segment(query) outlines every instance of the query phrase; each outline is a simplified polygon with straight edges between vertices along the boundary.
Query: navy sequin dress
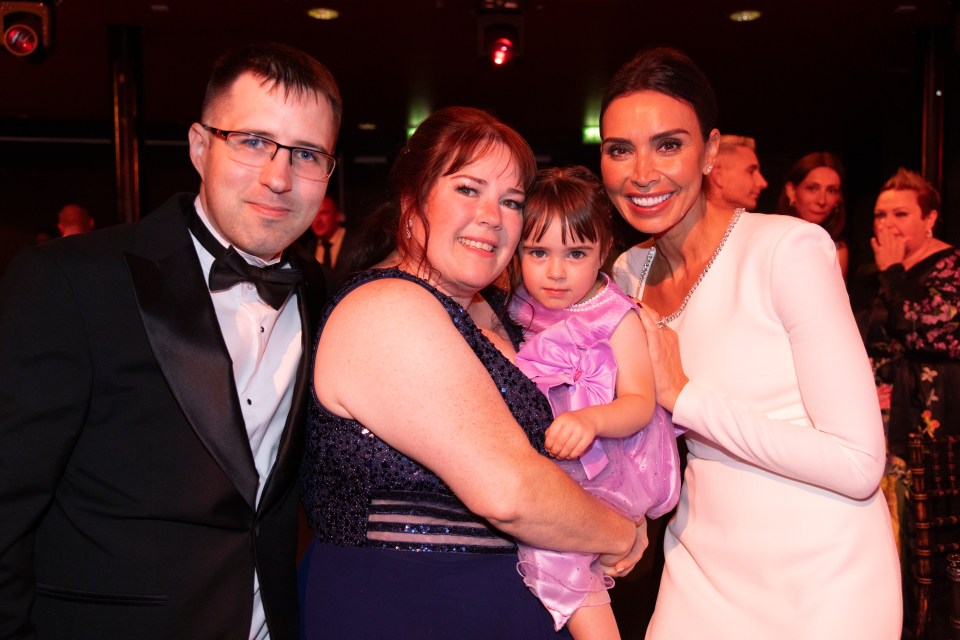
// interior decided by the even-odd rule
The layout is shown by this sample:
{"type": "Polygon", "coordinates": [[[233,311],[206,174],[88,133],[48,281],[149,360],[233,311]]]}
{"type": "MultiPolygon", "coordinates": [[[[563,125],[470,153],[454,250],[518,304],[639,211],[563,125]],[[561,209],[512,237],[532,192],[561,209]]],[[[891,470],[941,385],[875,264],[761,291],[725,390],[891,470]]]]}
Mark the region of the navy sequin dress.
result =
{"type": "MultiPolygon", "coordinates": [[[[467,510],[440,478],[383,442],[358,422],[336,416],[321,405],[313,393],[309,416],[307,447],[301,474],[301,490],[308,521],[315,537],[300,566],[300,590],[304,638],[413,639],[436,638],[466,640],[560,638],[569,637],[566,631],[555,633],[549,613],[527,589],[517,571],[515,542],[467,510]]],[[[546,397],[483,335],[463,307],[425,282],[398,269],[370,270],[350,279],[324,312],[320,330],[336,304],[355,288],[379,278],[400,278],[419,284],[433,294],[488,371],[512,413],[536,449],[542,454],[544,432],[553,419],[546,397]]],[[[503,294],[492,289],[483,295],[503,318],[503,294]]],[[[513,325],[505,323],[516,348],[520,335],[513,325]]]]}

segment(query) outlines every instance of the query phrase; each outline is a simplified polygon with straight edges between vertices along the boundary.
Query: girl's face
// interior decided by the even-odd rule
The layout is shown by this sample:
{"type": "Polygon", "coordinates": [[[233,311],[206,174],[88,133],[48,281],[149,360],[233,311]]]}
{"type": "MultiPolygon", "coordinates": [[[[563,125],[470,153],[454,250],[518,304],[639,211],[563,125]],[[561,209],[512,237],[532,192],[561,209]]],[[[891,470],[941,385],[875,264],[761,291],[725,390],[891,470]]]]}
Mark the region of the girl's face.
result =
{"type": "MultiPolygon", "coordinates": [[[[424,213],[431,229],[426,250],[427,260],[438,273],[433,284],[466,307],[475,293],[492,283],[503,271],[515,254],[520,238],[522,226],[522,212],[525,195],[515,160],[505,145],[498,145],[452,174],[439,177],[426,197],[424,213]]],[[[426,240],[423,226],[415,219],[410,230],[421,244],[426,240]]]]}
{"type": "Polygon", "coordinates": [[[932,231],[938,213],[932,210],[927,217],[923,217],[921,208],[917,199],[917,193],[912,190],[886,190],[879,195],[875,206],[874,217],[874,229],[875,235],[881,230],[886,230],[895,236],[904,237],[907,256],[914,253],[923,246],[932,231]]]}
{"type": "Polygon", "coordinates": [[[691,105],[655,91],[640,91],[622,96],[612,101],[604,112],[602,120],[601,171],[605,188],[614,205],[628,223],[641,232],[659,234],[673,227],[685,217],[698,203],[704,174],[715,158],[719,133],[715,130],[710,133],[709,142],[704,142],[696,113],[691,105]]]}
{"type": "Polygon", "coordinates": [[[817,167],[809,172],[805,178],[798,184],[786,183],[786,189],[788,197],[792,202],[798,216],[805,221],[820,225],[824,224],[834,212],[841,198],[841,177],[834,169],[827,167],[817,167]]]}
{"type": "Polygon", "coordinates": [[[545,231],[539,239],[528,237],[523,240],[520,247],[521,269],[524,285],[531,296],[548,309],[563,309],[588,299],[598,290],[598,275],[605,256],[598,242],[592,242],[572,237],[568,229],[567,243],[563,243],[561,224],[555,219],[550,219],[545,231]]]}

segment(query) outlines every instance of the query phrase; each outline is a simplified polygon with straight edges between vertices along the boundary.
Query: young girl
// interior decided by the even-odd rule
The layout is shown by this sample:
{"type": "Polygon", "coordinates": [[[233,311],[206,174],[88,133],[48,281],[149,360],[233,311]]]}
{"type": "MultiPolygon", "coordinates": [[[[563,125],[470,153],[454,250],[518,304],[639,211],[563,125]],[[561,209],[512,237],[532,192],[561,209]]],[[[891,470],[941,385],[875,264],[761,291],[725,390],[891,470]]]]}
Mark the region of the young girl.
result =
{"type": "MultiPolygon", "coordinates": [[[[601,269],[612,243],[611,206],[597,178],[584,167],[541,170],[525,204],[522,240],[518,251],[523,284],[515,282],[510,316],[525,330],[525,342],[517,355],[517,365],[549,399],[556,419],[546,432],[545,447],[570,476],[629,518],[659,517],[674,507],[679,497],[679,463],[674,432],[666,412],[655,403],[653,376],[645,334],[634,304],[601,269]]],[[[614,581],[604,577],[596,555],[561,553],[520,545],[518,568],[528,586],[552,614],[557,631],[566,625],[576,640],[620,638],[607,591],[614,581]]]]}

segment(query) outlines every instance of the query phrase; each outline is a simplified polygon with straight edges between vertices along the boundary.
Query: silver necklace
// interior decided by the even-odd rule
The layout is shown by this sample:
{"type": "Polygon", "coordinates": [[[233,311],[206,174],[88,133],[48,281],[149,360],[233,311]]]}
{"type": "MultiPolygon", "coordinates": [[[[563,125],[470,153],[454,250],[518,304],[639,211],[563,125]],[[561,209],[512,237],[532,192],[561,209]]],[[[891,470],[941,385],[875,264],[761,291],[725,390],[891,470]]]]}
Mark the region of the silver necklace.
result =
{"type": "MultiPolygon", "coordinates": [[[[697,279],[688,291],[677,309],[672,313],[661,318],[657,323],[657,327],[661,329],[681,315],[693,294],[708,272],[720,253],[744,209],[738,208],[735,212],[715,251],[699,275],[697,279]]],[[[649,271],[657,252],[655,240],[653,245],[648,253],[640,274],[635,294],[635,299],[640,300],[641,290],[645,283],[649,271]]]]}

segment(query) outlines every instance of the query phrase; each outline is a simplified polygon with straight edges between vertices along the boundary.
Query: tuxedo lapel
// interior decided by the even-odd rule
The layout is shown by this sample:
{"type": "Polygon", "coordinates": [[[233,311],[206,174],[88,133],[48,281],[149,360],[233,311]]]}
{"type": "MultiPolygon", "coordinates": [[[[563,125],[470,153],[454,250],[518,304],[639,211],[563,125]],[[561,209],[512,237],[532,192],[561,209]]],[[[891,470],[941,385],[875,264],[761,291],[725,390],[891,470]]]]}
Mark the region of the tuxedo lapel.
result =
{"type": "Polygon", "coordinates": [[[316,261],[292,248],[288,257],[293,267],[301,269],[304,273],[304,281],[296,288],[298,308],[301,320],[302,354],[296,377],[292,398],[291,408],[280,444],[276,460],[261,497],[260,509],[265,510],[284,494],[299,472],[304,447],[306,411],[313,377],[313,352],[315,332],[322,308],[328,294],[322,270],[316,261]]]}
{"type": "Polygon", "coordinates": [[[185,220],[183,207],[193,208],[192,197],[180,196],[180,202],[172,200],[142,221],[138,231],[144,239],[142,246],[125,255],[145,330],[158,364],[174,396],[197,435],[249,505],[254,509],[259,480],[237,398],[232,364],[185,220]]]}

